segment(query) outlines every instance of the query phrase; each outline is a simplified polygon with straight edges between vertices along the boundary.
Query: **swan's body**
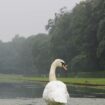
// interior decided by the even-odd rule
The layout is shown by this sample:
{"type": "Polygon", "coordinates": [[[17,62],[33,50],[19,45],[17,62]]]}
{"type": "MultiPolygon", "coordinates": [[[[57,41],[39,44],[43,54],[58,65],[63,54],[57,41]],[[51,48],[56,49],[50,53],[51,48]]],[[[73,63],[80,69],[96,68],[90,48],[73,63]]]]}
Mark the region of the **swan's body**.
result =
{"type": "Polygon", "coordinates": [[[62,105],[67,103],[67,99],[69,95],[68,94],[66,86],[63,82],[59,81],[52,81],[48,83],[45,88],[43,95],[43,97],[48,104],[49,105],[62,105]]]}
{"type": "Polygon", "coordinates": [[[66,66],[64,68],[67,66],[65,65],[63,60],[59,59],[56,60],[52,63],[49,75],[49,81],[50,81],[46,86],[43,93],[43,97],[47,103],[49,105],[65,105],[66,104],[69,97],[69,95],[67,91],[66,85],[62,82],[57,80],[56,79],[55,71],[57,67],[61,67],[66,66]]]}

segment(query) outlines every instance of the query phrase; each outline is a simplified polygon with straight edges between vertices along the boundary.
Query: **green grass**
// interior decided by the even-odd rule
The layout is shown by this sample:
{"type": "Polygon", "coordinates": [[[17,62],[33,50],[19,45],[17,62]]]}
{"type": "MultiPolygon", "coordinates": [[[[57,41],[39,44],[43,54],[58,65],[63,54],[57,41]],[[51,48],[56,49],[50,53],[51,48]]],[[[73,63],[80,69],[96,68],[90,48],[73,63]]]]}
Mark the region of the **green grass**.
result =
{"type": "Polygon", "coordinates": [[[89,85],[105,85],[105,78],[61,78],[59,79],[67,83],[72,84],[81,84],[84,85],[82,84],[89,85]]]}
{"type": "MultiPolygon", "coordinates": [[[[28,77],[20,75],[16,75],[12,74],[14,75],[10,74],[0,74],[0,84],[1,82],[14,83],[29,82],[48,82],[48,78],[44,77],[28,77]]],[[[72,84],[83,85],[105,85],[105,78],[72,78],[74,77],[70,78],[69,77],[65,78],[58,78],[58,80],[60,80],[68,84],[72,84]]]]}
{"type": "MultiPolygon", "coordinates": [[[[58,78],[58,80],[60,80],[68,84],[79,84],[84,85],[82,84],[89,85],[87,84],[94,85],[105,85],[105,78],[75,78],[71,77],[73,78],[58,78]]],[[[37,81],[44,82],[48,82],[48,78],[42,77],[24,77],[25,80],[30,81],[37,81]]]]}
{"type": "Polygon", "coordinates": [[[0,74],[0,83],[19,83],[24,81],[23,78],[23,76],[21,75],[9,74],[0,74]]]}

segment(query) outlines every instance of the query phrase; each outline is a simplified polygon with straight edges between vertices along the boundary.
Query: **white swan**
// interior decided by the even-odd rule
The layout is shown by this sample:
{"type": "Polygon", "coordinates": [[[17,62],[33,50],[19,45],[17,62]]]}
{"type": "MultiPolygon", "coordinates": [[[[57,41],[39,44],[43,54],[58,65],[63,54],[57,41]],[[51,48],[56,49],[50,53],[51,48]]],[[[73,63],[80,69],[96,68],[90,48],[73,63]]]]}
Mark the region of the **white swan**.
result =
{"type": "Polygon", "coordinates": [[[43,98],[46,102],[48,105],[65,105],[66,104],[69,97],[69,95],[67,91],[66,85],[62,82],[57,80],[56,78],[55,71],[57,67],[63,67],[66,71],[67,69],[67,64],[66,66],[64,61],[60,59],[56,59],[52,64],[50,70],[49,77],[49,81],[45,88],[43,92],[43,98]]]}

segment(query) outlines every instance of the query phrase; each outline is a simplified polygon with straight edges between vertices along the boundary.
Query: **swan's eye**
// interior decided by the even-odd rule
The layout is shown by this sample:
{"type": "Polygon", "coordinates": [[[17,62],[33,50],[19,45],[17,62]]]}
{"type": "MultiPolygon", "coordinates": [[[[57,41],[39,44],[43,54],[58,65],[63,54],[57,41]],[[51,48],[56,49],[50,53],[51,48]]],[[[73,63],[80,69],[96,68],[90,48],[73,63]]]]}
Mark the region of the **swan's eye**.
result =
{"type": "Polygon", "coordinates": [[[64,66],[66,64],[63,62],[61,62],[62,66],[64,66]]]}

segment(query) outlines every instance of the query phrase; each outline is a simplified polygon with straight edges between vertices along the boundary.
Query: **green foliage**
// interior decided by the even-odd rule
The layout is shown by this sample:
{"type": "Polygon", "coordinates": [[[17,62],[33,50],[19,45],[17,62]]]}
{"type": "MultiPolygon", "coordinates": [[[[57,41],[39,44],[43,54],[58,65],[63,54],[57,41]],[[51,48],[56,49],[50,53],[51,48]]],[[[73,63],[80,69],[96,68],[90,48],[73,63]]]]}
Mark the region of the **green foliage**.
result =
{"type": "Polygon", "coordinates": [[[0,42],[0,72],[3,73],[13,73],[27,75],[41,75],[46,73],[47,74],[46,72],[48,72],[51,61],[50,43],[50,37],[48,35],[44,34],[39,34],[37,35],[28,37],[26,40],[25,38],[18,36],[20,35],[16,35],[11,42],[5,43],[0,42]]]}
{"type": "Polygon", "coordinates": [[[83,66],[87,64],[84,63],[86,63],[87,57],[86,55],[78,55],[74,57],[71,61],[71,66],[72,72],[77,72],[78,70],[80,71],[84,70],[83,71],[87,68],[83,66]]]}
{"type": "Polygon", "coordinates": [[[42,74],[47,74],[48,71],[50,67],[51,62],[51,58],[50,45],[49,38],[51,38],[47,35],[43,34],[38,34],[40,35],[35,36],[34,40],[35,38],[34,42],[33,49],[34,65],[35,64],[37,69],[37,73],[41,75],[42,74]]]}
{"type": "Polygon", "coordinates": [[[104,38],[105,28],[104,22],[105,14],[105,0],[87,0],[83,2],[80,2],[80,4],[77,4],[75,8],[70,13],[68,12],[64,12],[62,15],[61,11],[58,15],[55,16],[55,20],[53,20],[53,24],[50,28],[50,32],[49,33],[51,37],[51,48],[53,55],[54,58],[59,57],[64,59],[68,62],[70,70],[71,69],[77,71],[93,71],[101,69],[105,70],[105,68],[104,67],[100,68],[101,64],[104,60],[105,59],[101,60],[101,62],[100,64],[100,59],[97,57],[102,53],[104,52],[104,47],[105,49],[103,38],[104,38]]]}
{"type": "Polygon", "coordinates": [[[104,70],[105,72],[105,0],[87,0],[82,2],[81,2],[74,7],[72,11],[66,11],[65,7],[60,9],[59,13],[55,13],[55,18],[53,19],[49,19],[47,26],[46,24],[46,28],[48,31],[48,35],[44,34],[43,33],[26,38],[21,37],[18,35],[15,36],[12,41],[7,43],[2,43],[4,42],[0,41],[0,72],[3,73],[14,73],[32,75],[32,74],[37,75],[43,75],[48,74],[51,62],[52,59],[59,58],[64,59],[68,64],[68,68],[71,70],[68,70],[68,75],[71,71],[76,73],[79,72],[91,72],[104,70]]]}
{"type": "Polygon", "coordinates": [[[97,37],[98,41],[100,41],[104,39],[105,37],[105,19],[102,19],[99,23],[99,29],[98,27],[97,37]]]}

